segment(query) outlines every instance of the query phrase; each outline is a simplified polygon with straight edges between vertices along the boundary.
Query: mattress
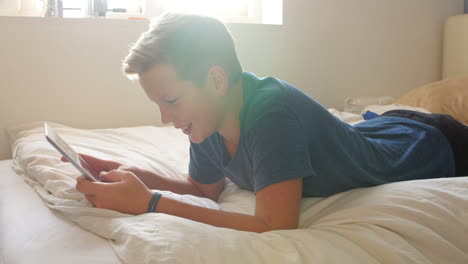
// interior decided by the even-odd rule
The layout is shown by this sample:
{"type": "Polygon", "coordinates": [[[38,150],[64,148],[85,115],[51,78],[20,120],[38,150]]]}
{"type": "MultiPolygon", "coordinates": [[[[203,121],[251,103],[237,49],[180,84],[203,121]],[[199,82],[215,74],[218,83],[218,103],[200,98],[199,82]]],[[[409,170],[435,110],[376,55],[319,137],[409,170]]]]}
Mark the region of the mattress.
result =
{"type": "MultiPolygon", "coordinates": [[[[4,245],[4,256],[6,263],[118,263],[119,258],[122,263],[369,263],[468,263],[468,177],[411,181],[387,184],[370,188],[355,189],[326,198],[303,198],[298,230],[278,230],[260,234],[221,228],[165,214],[149,213],[135,216],[93,207],[74,187],[79,173],[69,164],[60,161],[60,156],[44,138],[43,125],[30,124],[9,130],[13,145],[14,160],[1,162],[0,173],[6,180],[1,182],[3,238],[10,243],[4,245]]],[[[140,167],[168,177],[178,178],[187,177],[188,153],[188,138],[175,128],[140,127],[94,130],[81,130],[54,123],[55,130],[79,152],[140,167]]],[[[208,199],[186,195],[179,195],[163,191],[168,197],[199,206],[253,215],[255,208],[255,194],[238,188],[229,181],[217,204],[208,199]]],[[[335,116],[349,123],[362,122],[362,116],[330,110],[335,116]]],[[[377,113],[388,109],[370,109],[377,113]]]]}
{"type": "Polygon", "coordinates": [[[25,263],[49,263],[122,263],[114,252],[108,240],[88,231],[73,223],[59,212],[48,208],[30,185],[25,182],[23,177],[16,174],[12,169],[12,160],[1,160],[0,165],[0,176],[1,212],[0,220],[1,230],[1,255],[5,264],[13,263],[18,264],[25,263]]]}

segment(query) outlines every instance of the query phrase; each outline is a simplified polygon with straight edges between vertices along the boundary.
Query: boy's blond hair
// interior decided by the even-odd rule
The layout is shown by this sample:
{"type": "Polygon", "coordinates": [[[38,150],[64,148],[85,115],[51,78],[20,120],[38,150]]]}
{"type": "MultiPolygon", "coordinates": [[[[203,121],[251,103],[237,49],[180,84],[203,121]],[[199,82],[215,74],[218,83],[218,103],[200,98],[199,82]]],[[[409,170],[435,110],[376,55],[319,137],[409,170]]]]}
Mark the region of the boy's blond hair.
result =
{"type": "Polygon", "coordinates": [[[199,85],[203,85],[208,69],[215,65],[221,66],[226,72],[228,76],[230,85],[238,80],[242,72],[242,68],[238,59],[232,36],[226,26],[220,21],[211,17],[188,14],[167,13],[152,21],[149,30],[141,35],[137,42],[132,46],[129,53],[123,62],[123,72],[130,78],[138,78],[138,75],[147,71],[153,66],[157,64],[169,64],[173,66],[179,79],[191,81],[199,85]]]}

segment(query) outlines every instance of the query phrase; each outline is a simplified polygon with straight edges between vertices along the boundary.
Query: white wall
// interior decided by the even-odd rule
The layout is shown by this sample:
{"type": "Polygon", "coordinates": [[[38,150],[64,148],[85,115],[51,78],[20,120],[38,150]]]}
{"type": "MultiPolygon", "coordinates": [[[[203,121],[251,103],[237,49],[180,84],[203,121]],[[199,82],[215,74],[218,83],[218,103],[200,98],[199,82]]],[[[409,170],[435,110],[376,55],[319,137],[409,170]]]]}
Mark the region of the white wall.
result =
{"type": "Polygon", "coordinates": [[[241,58],[248,58],[244,62],[245,67],[262,74],[278,76],[294,84],[326,106],[341,107],[344,98],[351,96],[371,96],[388,95],[397,96],[410,89],[423,84],[441,79],[443,24],[446,18],[455,14],[463,13],[463,0],[355,0],[351,1],[341,0],[285,1],[285,25],[281,32],[265,33],[261,34],[253,29],[252,35],[259,34],[266,37],[255,50],[247,49],[252,45],[245,31],[238,35],[241,58]],[[273,44],[267,45],[268,40],[273,44]]]}
{"type": "MultiPolygon", "coordinates": [[[[261,75],[270,75],[289,81],[326,106],[341,108],[344,98],[352,96],[374,96],[387,95],[396,96],[416,86],[441,79],[442,37],[443,22],[448,16],[463,13],[463,0],[284,0],[284,26],[229,24],[235,38],[240,58],[245,69],[261,75]]],[[[127,52],[129,44],[135,41],[141,32],[147,30],[147,21],[137,21],[86,19],[67,19],[0,17],[0,129],[12,124],[40,120],[50,120],[77,127],[92,128],[156,124],[160,121],[157,109],[146,99],[136,83],[129,82],[120,74],[120,62],[127,52]]],[[[0,159],[9,157],[9,152],[5,144],[5,135],[0,135],[0,159]]]]}

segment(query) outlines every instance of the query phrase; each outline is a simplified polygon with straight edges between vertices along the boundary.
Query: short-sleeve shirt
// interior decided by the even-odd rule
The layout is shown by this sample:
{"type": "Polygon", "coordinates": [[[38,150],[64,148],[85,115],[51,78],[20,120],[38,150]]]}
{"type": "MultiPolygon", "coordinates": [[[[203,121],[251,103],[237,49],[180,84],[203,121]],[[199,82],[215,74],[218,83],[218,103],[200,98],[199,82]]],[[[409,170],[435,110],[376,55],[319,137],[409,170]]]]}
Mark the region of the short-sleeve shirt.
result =
{"type": "Polygon", "coordinates": [[[339,120],[326,109],[306,94],[284,81],[273,78],[259,78],[246,71],[243,75],[243,106],[240,113],[240,140],[232,160],[224,145],[222,135],[216,132],[200,143],[191,143],[190,152],[189,174],[195,180],[203,184],[215,183],[225,176],[241,188],[257,192],[270,185],[298,178],[303,178],[303,196],[325,197],[354,188],[368,187],[386,183],[405,180],[454,176],[455,168],[452,150],[446,137],[436,128],[410,119],[384,116],[362,122],[353,126],[339,120]]]}

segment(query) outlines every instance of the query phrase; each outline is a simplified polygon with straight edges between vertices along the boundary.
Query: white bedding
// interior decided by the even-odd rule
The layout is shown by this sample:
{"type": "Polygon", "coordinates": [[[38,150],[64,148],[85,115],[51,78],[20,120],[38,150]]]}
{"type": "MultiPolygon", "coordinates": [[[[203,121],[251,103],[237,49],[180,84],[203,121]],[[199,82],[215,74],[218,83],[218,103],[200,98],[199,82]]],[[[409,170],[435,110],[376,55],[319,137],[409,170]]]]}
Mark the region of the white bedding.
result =
{"type": "Polygon", "coordinates": [[[59,211],[49,209],[31,187],[24,182],[23,178],[18,176],[12,169],[12,160],[2,160],[0,164],[0,209],[0,222],[1,226],[0,237],[0,263],[10,264],[68,263],[66,264],[93,263],[112,264],[121,263],[108,240],[102,238],[86,230],[72,222],[59,211]]]}
{"type": "MultiPolygon", "coordinates": [[[[155,213],[132,216],[108,210],[92,208],[83,196],[74,189],[75,179],[79,175],[71,165],[59,162],[59,154],[45,141],[41,124],[33,124],[12,130],[14,160],[16,172],[24,177],[34,188],[47,206],[60,212],[67,218],[84,228],[109,240],[114,250],[124,263],[447,263],[468,263],[468,178],[424,180],[389,184],[371,188],[353,190],[324,199],[318,198],[303,198],[299,230],[276,231],[259,234],[219,228],[168,215],[155,213]]],[[[184,135],[172,128],[143,127],[100,130],[84,130],[62,127],[56,130],[80,152],[142,167],[170,177],[186,177],[188,157],[188,140],[184,135]]],[[[165,194],[184,201],[208,207],[250,214],[254,212],[254,195],[230,183],[217,204],[209,200],[187,195],[165,194]]],[[[358,121],[358,116],[344,115],[351,120],[358,121]]]]}

